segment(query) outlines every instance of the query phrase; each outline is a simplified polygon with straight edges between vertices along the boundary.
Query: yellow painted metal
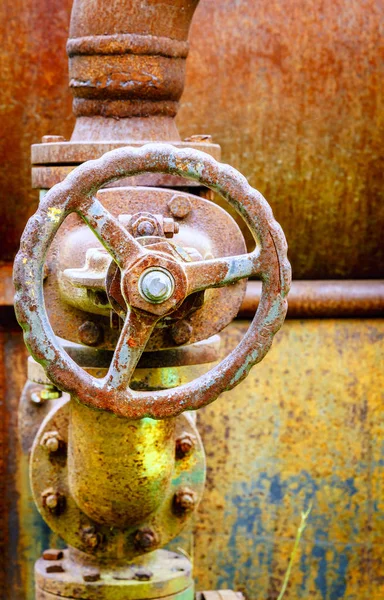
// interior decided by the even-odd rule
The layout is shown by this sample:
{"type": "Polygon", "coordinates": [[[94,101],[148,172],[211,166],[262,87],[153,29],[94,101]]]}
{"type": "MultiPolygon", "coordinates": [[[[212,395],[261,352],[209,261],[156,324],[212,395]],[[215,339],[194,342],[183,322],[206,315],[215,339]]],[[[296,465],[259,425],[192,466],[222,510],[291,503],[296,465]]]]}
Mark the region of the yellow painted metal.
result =
{"type": "MultiPolygon", "coordinates": [[[[197,579],[197,590],[230,588],[243,591],[249,600],[265,600],[277,597],[300,520],[300,512],[313,499],[313,507],[286,595],[287,600],[381,600],[384,596],[384,520],[383,391],[384,320],[339,320],[288,320],[277,336],[269,354],[236,389],[222,395],[214,404],[199,411],[198,418],[207,453],[208,478],[205,492],[196,519],[194,574],[197,579]]],[[[57,541],[42,524],[27,493],[27,482],[20,468],[17,561],[22,564],[20,588],[32,590],[31,567],[43,547],[55,546],[57,541]]],[[[224,350],[233,344],[246,330],[248,323],[234,322],[222,335],[224,350]]]]}
{"type": "MultiPolygon", "coordinates": [[[[384,598],[384,456],[383,452],[384,414],[383,390],[384,320],[306,320],[287,322],[277,336],[271,351],[242,384],[198,413],[198,422],[207,453],[207,487],[200,507],[195,542],[195,573],[198,589],[230,588],[243,591],[251,600],[265,600],[277,597],[287,565],[302,510],[313,500],[312,512],[300,546],[300,553],[294,567],[286,598],[320,600],[378,600],[384,598]]],[[[237,322],[230,327],[224,339],[228,348],[246,331],[247,324],[237,322]]]]}
{"type": "Polygon", "coordinates": [[[119,527],[139,523],[158,508],[169,492],[170,482],[174,471],[175,453],[175,443],[174,439],[175,419],[159,421],[145,419],[135,422],[122,419],[104,411],[97,411],[72,400],[68,446],[68,470],[69,488],[78,505],[89,517],[97,522],[119,527]]]}

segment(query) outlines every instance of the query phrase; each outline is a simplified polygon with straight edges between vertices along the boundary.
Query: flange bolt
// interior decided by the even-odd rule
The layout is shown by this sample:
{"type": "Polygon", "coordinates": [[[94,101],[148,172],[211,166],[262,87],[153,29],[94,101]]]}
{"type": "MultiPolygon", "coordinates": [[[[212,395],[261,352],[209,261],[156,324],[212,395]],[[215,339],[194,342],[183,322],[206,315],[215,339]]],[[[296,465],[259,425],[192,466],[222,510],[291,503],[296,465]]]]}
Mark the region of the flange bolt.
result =
{"type": "Polygon", "coordinates": [[[52,488],[49,488],[42,492],[42,503],[45,508],[54,514],[59,515],[64,510],[66,502],[66,497],[52,488]]]}
{"type": "Polygon", "coordinates": [[[96,531],[93,526],[89,526],[82,529],[81,536],[83,541],[90,551],[95,550],[100,544],[102,540],[102,534],[96,531]]]}
{"type": "Polygon", "coordinates": [[[63,559],[64,555],[63,550],[57,549],[48,549],[43,552],[43,559],[47,561],[58,561],[62,559],[63,559]]]}
{"type": "Polygon", "coordinates": [[[188,216],[191,210],[191,202],[188,197],[182,195],[176,194],[171,199],[168,203],[168,207],[171,213],[174,217],[182,219],[188,216]]]}
{"type": "Polygon", "coordinates": [[[176,440],[176,458],[180,459],[185,457],[191,453],[195,446],[196,440],[195,436],[192,435],[187,432],[183,432],[176,440]]]}
{"type": "Polygon", "coordinates": [[[137,548],[142,550],[148,552],[155,548],[159,542],[158,537],[155,531],[150,528],[144,528],[137,531],[134,537],[134,543],[137,548]]]}
{"type": "Polygon", "coordinates": [[[60,437],[57,431],[45,432],[41,440],[40,445],[46,449],[50,453],[56,453],[60,449],[64,447],[64,441],[60,437]]]}
{"type": "Polygon", "coordinates": [[[194,491],[187,487],[179,489],[174,496],[173,503],[174,511],[179,514],[184,514],[189,513],[195,509],[196,503],[196,495],[194,491]]]}

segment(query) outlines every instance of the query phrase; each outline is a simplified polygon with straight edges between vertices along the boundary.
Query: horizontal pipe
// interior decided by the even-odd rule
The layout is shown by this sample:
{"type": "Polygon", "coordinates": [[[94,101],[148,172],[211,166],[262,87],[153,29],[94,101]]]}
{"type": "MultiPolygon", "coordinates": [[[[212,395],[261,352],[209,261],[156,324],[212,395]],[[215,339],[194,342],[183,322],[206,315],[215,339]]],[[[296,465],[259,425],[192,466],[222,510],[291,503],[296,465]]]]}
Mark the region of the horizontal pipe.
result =
{"type": "MultiPolygon", "coordinates": [[[[312,281],[293,281],[288,298],[288,318],[313,318],[348,317],[352,318],[365,317],[377,317],[384,316],[384,280],[316,280],[312,281]]],[[[257,281],[249,281],[247,287],[246,295],[240,309],[238,317],[251,318],[255,313],[260,300],[261,288],[261,283],[257,281]]]]}
{"type": "MultiPolygon", "coordinates": [[[[292,282],[292,285],[288,300],[289,305],[288,318],[344,317],[377,317],[384,316],[384,280],[315,280],[311,281],[297,280],[292,282]]],[[[13,306],[14,289],[12,281],[12,264],[3,262],[0,266],[0,306],[13,306]]],[[[257,281],[248,281],[246,295],[239,312],[239,317],[250,318],[254,315],[259,302],[261,290],[261,283],[257,281]]]]}

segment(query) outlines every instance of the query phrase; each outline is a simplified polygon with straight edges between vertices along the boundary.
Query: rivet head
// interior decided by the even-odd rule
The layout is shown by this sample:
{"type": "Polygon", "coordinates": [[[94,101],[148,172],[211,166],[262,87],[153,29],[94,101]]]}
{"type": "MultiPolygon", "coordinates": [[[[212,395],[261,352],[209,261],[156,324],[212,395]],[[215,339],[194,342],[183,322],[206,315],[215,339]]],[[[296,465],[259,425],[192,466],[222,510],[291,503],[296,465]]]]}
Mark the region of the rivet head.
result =
{"type": "Polygon", "coordinates": [[[173,507],[175,512],[179,514],[184,514],[193,511],[196,505],[196,493],[188,487],[185,487],[180,489],[175,493],[173,501],[173,507]]]}
{"type": "Polygon", "coordinates": [[[145,528],[138,530],[135,534],[134,539],[134,543],[137,548],[142,550],[148,552],[157,546],[159,542],[158,537],[155,531],[149,528],[145,528]]]}
{"type": "Polygon", "coordinates": [[[149,302],[157,304],[164,302],[170,298],[174,290],[174,281],[172,275],[164,269],[156,268],[145,270],[139,280],[139,290],[142,297],[149,302]]]}
{"type": "Polygon", "coordinates": [[[191,453],[195,446],[196,440],[195,436],[192,435],[187,432],[183,432],[176,440],[176,458],[183,458],[191,453]]]}
{"type": "Polygon", "coordinates": [[[85,321],[78,329],[79,338],[82,343],[89,346],[93,346],[98,344],[102,339],[102,330],[97,324],[92,321],[85,321]]]}
{"type": "Polygon", "coordinates": [[[192,207],[191,202],[188,197],[181,195],[176,194],[172,197],[168,204],[168,207],[173,217],[182,219],[188,216],[190,212],[192,207]]]}

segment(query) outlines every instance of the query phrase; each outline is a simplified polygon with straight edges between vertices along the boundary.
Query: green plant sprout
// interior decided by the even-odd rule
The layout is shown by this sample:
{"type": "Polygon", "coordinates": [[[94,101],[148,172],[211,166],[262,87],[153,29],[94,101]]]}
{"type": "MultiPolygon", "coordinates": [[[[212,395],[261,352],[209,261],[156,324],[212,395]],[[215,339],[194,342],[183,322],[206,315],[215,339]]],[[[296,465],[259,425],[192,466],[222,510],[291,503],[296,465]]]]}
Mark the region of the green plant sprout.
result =
{"type": "Polygon", "coordinates": [[[282,600],[287,588],[289,581],[292,568],[299,545],[301,538],[307,524],[307,521],[311,511],[312,507],[312,503],[311,501],[307,510],[307,511],[301,513],[301,521],[297,531],[295,542],[290,557],[289,562],[284,578],[283,585],[277,600],[282,600]]]}

